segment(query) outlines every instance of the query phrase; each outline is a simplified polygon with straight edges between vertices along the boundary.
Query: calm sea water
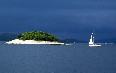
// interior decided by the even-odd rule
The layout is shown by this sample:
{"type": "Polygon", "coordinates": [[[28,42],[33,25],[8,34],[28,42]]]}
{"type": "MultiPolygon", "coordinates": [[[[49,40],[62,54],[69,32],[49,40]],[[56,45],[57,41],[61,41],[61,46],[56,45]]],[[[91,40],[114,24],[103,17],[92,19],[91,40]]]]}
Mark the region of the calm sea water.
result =
{"type": "Polygon", "coordinates": [[[85,44],[74,44],[70,46],[62,45],[14,45],[0,44],[0,73],[116,73],[116,45],[113,44],[109,45],[102,45],[102,47],[95,47],[93,48],[87,46],[89,45],[85,44]]]}

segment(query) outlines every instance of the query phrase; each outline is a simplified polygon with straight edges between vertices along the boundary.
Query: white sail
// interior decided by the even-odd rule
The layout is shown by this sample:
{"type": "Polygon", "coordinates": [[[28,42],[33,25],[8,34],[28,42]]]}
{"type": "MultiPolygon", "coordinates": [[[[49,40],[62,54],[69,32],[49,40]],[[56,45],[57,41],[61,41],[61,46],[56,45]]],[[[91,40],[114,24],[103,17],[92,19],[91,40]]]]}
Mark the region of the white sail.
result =
{"type": "Polygon", "coordinates": [[[100,46],[102,45],[98,45],[94,43],[94,39],[93,34],[92,32],[91,37],[89,43],[90,48],[91,47],[100,46]]]}
{"type": "Polygon", "coordinates": [[[93,39],[93,33],[92,33],[89,44],[94,44],[94,39],[93,41],[94,37],[93,39]]]}

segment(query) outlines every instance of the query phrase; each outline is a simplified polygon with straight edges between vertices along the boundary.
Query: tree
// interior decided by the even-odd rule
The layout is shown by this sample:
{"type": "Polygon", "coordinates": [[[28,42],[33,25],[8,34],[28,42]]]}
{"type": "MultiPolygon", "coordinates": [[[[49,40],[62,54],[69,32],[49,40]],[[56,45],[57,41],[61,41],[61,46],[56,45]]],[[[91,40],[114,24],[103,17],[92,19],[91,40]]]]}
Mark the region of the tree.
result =
{"type": "Polygon", "coordinates": [[[20,34],[17,38],[21,40],[30,40],[43,41],[58,41],[59,39],[51,34],[39,31],[33,31],[31,32],[27,32],[20,34]]]}

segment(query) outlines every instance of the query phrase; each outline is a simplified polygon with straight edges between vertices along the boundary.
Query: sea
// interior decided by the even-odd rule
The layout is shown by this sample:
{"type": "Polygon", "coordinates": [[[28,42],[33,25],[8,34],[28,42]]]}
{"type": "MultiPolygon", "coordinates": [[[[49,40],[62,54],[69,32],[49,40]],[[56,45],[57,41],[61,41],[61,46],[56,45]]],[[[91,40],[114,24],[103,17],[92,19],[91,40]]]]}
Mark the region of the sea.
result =
{"type": "Polygon", "coordinates": [[[102,46],[100,47],[89,47],[88,44],[84,44],[74,43],[76,44],[68,45],[16,45],[0,44],[0,73],[116,73],[116,44],[102,44],[102,46]]]}

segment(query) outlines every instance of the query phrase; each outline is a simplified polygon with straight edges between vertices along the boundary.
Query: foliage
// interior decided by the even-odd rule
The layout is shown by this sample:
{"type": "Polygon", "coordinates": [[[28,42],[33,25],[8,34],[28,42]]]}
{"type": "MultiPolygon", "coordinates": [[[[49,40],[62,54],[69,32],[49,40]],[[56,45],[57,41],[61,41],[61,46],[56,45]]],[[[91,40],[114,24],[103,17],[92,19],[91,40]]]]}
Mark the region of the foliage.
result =
{"type": "Polygon", "coordinates": [[[18,39],[23,40],[30,40],[43,41],[58,41],[59,39],[51,34],[39,31],[34,31],[30,32],[27,32],[19,35],[18,38],[18,39]]]}

